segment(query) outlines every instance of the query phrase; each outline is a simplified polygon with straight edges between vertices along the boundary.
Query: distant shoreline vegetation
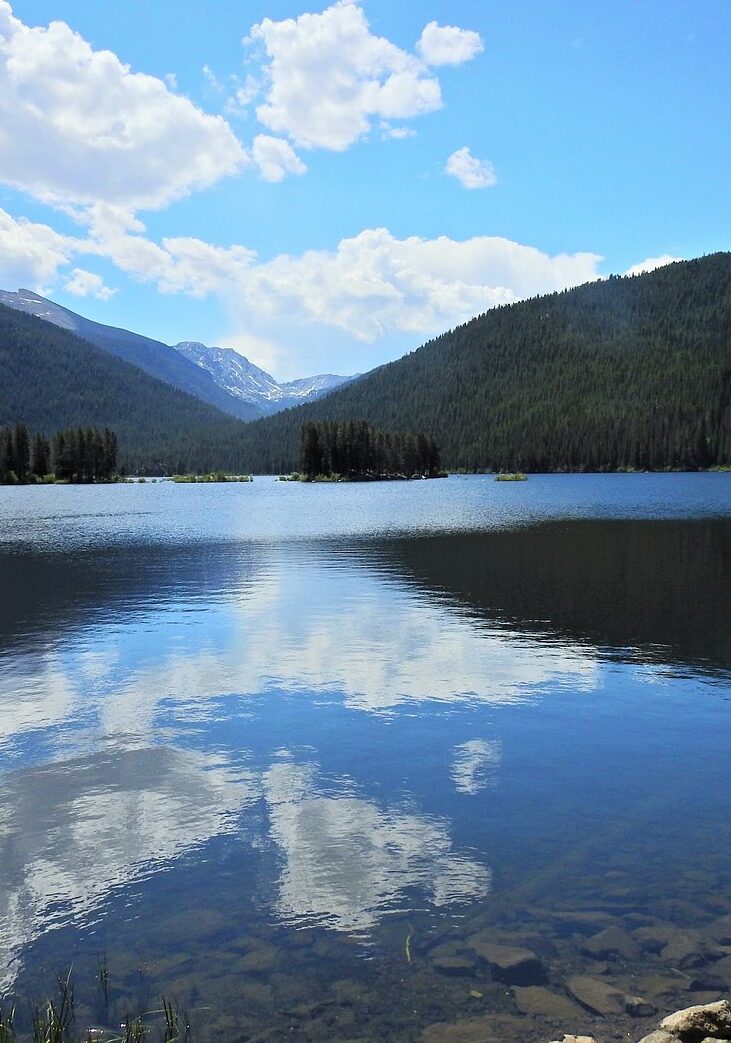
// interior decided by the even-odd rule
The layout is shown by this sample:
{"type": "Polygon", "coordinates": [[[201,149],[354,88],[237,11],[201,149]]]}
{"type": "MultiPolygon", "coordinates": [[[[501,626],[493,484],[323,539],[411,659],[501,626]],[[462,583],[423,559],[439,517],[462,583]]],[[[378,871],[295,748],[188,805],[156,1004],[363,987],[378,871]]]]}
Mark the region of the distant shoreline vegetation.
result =
{"type": "Polygon", "coordinates": [[[403,480],[441,477],[439,451],[433,438],[422,433],[394,432],[377,429],[364,420],[352,420],[343,422],[325,421],[308,422],[302,425],[300,432],[300,464],[296,479],[304,481],[354,481],[403,480]]]}
{"type": "Polygon", "coordinates": [[[253,481],[252,475],[231,475],[221,472],[213,472],[215,473],[202,474],[172,475],[169,480],[176,484],[203,484],[226,483],[248,483],[253,481]]]}
{"type": "Polygon", "coordinates": [[[25,423],[17,423],[14,428],[0,428],[0,485],[52,484],[84,484],[117,482],[117,435],[108,428],[75,428],[56,432],[50,440],[38,431],[31,436],[25,423]]]}

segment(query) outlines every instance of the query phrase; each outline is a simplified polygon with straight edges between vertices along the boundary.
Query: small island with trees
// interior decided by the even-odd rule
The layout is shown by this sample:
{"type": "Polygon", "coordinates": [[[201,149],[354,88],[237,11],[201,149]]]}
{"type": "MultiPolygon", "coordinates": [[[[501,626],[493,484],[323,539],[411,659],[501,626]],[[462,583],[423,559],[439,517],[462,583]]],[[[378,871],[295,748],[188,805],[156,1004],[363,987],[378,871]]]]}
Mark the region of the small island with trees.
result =
{"type": "Polygon", "coordinates": [[[342,422],[328,421],[314,421],[303,424],[300,433],[300,473],[291,477],[306,481],[359,481],[396,480],[447,477],[440,469],[439,451],[433,438],[421,433],[392,432],[375,428],[362,419],[342,422]]]}

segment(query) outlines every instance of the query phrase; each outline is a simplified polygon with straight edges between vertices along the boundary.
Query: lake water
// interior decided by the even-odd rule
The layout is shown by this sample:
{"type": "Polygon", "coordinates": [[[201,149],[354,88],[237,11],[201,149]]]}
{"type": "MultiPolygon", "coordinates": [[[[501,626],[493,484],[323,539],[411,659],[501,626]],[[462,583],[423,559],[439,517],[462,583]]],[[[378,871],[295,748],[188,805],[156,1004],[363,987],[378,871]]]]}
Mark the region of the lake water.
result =
{"type": "Polygon", "coordinates": [[[136,485],[0,489],[0,992],[27,1000],[48,995],[58,972],[73,965],[77,1027],[116,1031],[125,1017],[157,1009],[162,993],[189,1015],[196,1038],[222,1040],[417,1040],[432,1043],[547,1041],[570,1031],[592,1032],[599,1041],[641,1037],[663,1012],[721,995],[731,979],[731,857],[731,474],[533,477],[526,483],[498,483],[483,475],[430,482],[308,486],[259,478],[248,486],[136,485]],[[495,945],[532,952],[511,957],[495,945]]]}

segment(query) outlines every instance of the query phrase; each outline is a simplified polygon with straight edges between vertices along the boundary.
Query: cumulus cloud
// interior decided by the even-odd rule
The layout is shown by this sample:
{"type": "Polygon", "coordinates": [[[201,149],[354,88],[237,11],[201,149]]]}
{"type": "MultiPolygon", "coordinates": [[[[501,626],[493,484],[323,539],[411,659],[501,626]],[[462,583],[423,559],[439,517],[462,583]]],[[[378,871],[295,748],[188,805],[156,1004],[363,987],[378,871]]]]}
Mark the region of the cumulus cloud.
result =
{"type": "Polygon", "coordinates": [[[13,15],[9,2],[0,0],[0,180],[51,204],[89,204],[99,201],[139,208],[159,208],[195,189],[203,188],[240,169],[246,162],[246,152],[223,118],[205,113],[159,78],[133,72],[110,51],[96,51],[64,22],[54,20],[47,28],[26,26],[13,15]]]}
{"type": "Polygon", "coordinates": [[[64,285],[64,289],[74,295],[82,297],[92,296],[97,299],[104,300],[110,299],[118,290],[106,286],[102,278],[96,274],[80,268],[75,268],[64,285]]]}
{"type": "Polygon", "coordinates": [[[252,149],[253,157],[263,179],[270,182],[281,182],[288,174],[301,175],[308,169],[285,139],[263,135],[259,135],[254,138],[252,149]]]}
{"type": "Polygon", "coordinates": [[[597,278],[598,255],[591,253],[548,255],[537,249],[497,237],[477,237],[463,242],[449,239],[396,238],[385,228],[369,229],[341,241],[334,250],[310,250],[298,256],[283,254],[262,263],[254,251],[240,245],[222,248],[191,237],[164,238],[159,245],[146,238],[138,220],[131,225],[125,213],[111,208],[94,208],[88,251],[107,258],[134,278],[156,283],[163,292],[202,296],[216,293],[269,320],[279,318],[336,328],[363,342],[372,342],[385,335],[397,332],[429,335],[494,306],[544,292],[558,290],[597,278]]]}
{"type": "Polygon", "coordinates": [[[67,265],[79,246],[79,240],[59,234],[48,225],[32,222],[23,218],[17,219],[0,208],[0,285],[7,287],[22,286],[34,289],[40,289],[54,281],[60,268],[67,265]]]}
{"type": "Polygon", "coordinates": [[[266,98],[256,111],[258,120],[272,131],[283,134],[302,147],[343,151],[369,132],[373,120],[410,118],[439,109],[442,103],[439,83],[420,59],[372,32],[359,4],[342,0],[320,13],[308,13],[278,22],[267,18],[253,27],[246,42],[262,46],[265,53],[266,98]]]}
{"type": "Polygon", "coordinates": [[[652,258],[648,258],[632,266],[622,274],[629,276],[637,275],[648,272],[672,263],[683,260],[683,258],[665,254],[660,256],[652,258]]]}
{"type": "Polygon", "coordinates": [[[452,153],[448,158],[445,168],[445,172],[458,179],[463,186],[468,189],[477,189],[490,187],[497,183],[497,178],[492,163],[486,160],[481,160],[471,155],[470,149],[465,146],[452,153]]]}
{"type": "Polygon", "coordinates": [[[452,26],[440,26],[436,21],[432,21],[425,27],[417,44],[417,50],[426,64],[431,66],[450,65],[458,65],[470,60],[483,51],[483,44],[479,33],[452,26]]]}
{"type": "MultiPolygon", "coordinates": [[[[104,258],[135,280],[155,284],[161,292],[202,297],[214,294],[233,310],[239,329],[252,329],[249,319],[268,324],[280,322],[328,328],[367,344],[394,333],[428,337],[492,307],[545,292],[559,290],[598,278],[599,255],[587,252],[552,255],[505,238],[481,236],[459,242],[446,237],[398,239],[386,228],[367,229],[338,243],[333,250],[311,250],[298,255],[283,254],[266,261],[245,245],[220,246],[192,237],[166,237],[157,242],[148,237],[144,224],[124,207],[97,204],[76,215],[86,225],[84,237],[61,236],[45,225],[15,220],[0,209],[0,276],[6,285],[27,285],[35,290],[59,278],[61,271],[85,256],[104,258]]],[[[100,286],[89,282],[89,274],[81,277],[88,292],[100,286]]]]}

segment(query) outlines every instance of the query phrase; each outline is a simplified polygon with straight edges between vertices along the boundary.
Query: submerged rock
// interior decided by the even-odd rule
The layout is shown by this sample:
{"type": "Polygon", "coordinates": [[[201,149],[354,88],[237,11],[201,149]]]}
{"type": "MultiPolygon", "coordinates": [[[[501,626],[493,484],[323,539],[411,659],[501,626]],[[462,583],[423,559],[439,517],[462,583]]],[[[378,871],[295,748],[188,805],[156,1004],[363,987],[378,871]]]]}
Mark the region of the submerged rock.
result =
{"type": "Polygon", "coordinates": [[[519,1011],[527,1015],[536,1015],[549,1018],[563,1024],[572,1023],[584,1016],[584,1012],[566,996],[558,994],[539,986],[514,986],[512,991],[519,1011]]]}
{"type": "Polygon", "coordinates": [[[657,1013],[657,1008],[655,1007],[645,999],[641,997],[640,996],[625,996],[625,1009],[627,1013],[634,1017],[649,1017],[657,1013]]]}
{"type": "Polygon", "coordinates": [[[580,1004],[593,1012],[604,1016],[620,1014],[625,1011],[625,996],[623,992],[606,982],[586,976],[574,976],[567,981],[567,990],[580,1004]]]}
{"type": "Polygon", "coordinates": [[[707,930],[708,935],[716,942],[722,945],[731,946],[731,912],[712,923],[707,930]]]}
{"type": "Polygon", "coordinates": [[[616,926],[611,926],[590,937],[582,946],[584,952],[592,956],[600,958],[610,958],[617,956],[629,960],[637,958],[639,954],[638,946],[629,933],[620,927],[616,926]]]}
{"type": "Polygon", "coordinates": [[[495,978],[507,984],[526,985],[539,984],[545,981],[547,976],[545,966],[535,953],[526,948],[501,945],[485,940],[479,936],[473,936],[469,941],[470,947],[489,964],[495,978]]]}
{"type": "Polygon", "coordinates": [[[423,1043],[501,1043],[510,1038],[520,1039],[524,1024],[523,1019],[506,1015],[487,1015],[479,1018],[451,1023],[436,1023],[427,1027],[422,1034],[423,1043]]]}

